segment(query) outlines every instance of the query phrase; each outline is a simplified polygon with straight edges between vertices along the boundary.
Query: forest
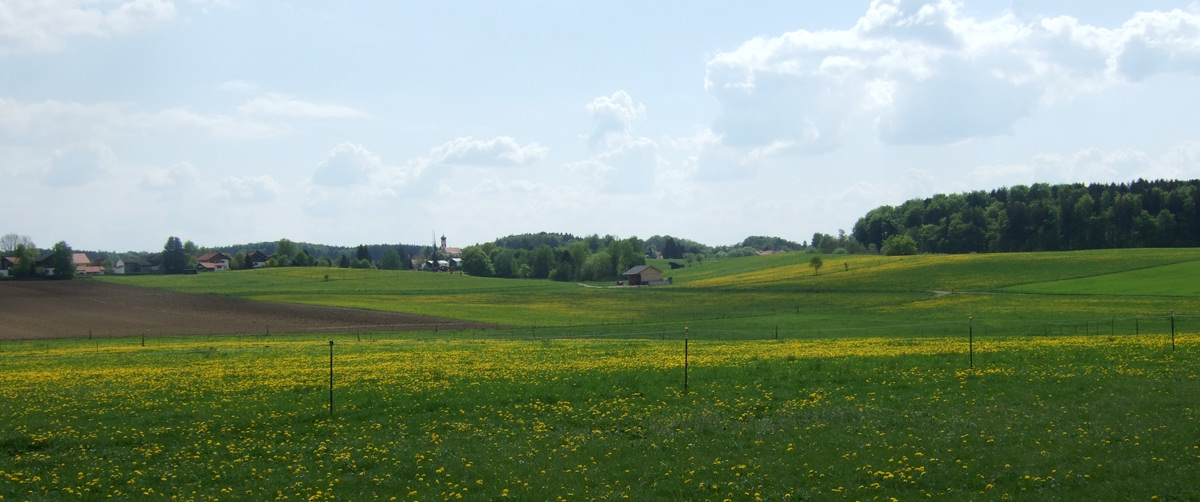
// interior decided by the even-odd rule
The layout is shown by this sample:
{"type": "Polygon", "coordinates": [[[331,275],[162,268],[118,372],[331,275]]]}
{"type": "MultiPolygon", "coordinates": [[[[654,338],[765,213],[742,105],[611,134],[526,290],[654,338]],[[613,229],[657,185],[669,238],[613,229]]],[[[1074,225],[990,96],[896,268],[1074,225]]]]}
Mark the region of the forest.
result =
{"type": "Polygon", "coordinates": [[[1192,247],[1200,245],[1200,180],[1166,180],[1148,181],[1140,179],[1129,184],[1035,184],[947,195],[941,194],[929,198],[909,200],[898,206],[881,206],[870,211],[854,224],[852,237],[870,251],[889,253],[889,245],[915,244],[915,253],[953,253],[1081,250],[1090,249],[1154,247],[1192,247]]]}

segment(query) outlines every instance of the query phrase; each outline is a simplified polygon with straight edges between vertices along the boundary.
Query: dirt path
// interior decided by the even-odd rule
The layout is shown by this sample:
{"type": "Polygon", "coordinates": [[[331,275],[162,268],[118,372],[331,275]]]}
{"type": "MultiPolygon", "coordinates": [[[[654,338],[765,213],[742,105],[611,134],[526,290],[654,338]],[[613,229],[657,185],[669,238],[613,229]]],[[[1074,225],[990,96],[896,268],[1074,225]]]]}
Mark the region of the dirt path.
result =
{"type": "Polygon", "coordinates": [[[0,281],[0,339],[68,338],[94,336],[263,334],[373,332],[439,329],[477,329],[497,326],[492,325],[416,315],[343,308],[311,306],[253,301],[217,296],[173,292],[85,280],[65,281],[0,281]]]}

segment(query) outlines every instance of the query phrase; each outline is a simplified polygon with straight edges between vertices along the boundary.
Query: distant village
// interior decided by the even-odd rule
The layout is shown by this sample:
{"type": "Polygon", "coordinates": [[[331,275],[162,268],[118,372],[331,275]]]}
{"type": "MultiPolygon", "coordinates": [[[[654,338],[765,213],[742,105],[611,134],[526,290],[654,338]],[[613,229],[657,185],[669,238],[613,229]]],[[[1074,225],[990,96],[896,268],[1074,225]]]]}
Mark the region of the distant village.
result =
{"type": "Polygon", "coordinates": [[[172,235],[161,252],[91,252],[73,251],[62,241],[51,250],[38,249],[24,236],[6,235],[0,238],[0,278],[24,279],[37,278],[65,279],[106,275],[117,276],[148,274],[195,274],[276,267],[322,267],[409,270],[499,278],[533,278],[592,283],[612,281],[616,286],[644,286],[672,284],[672,279],[664,276],[663,269],[672,270],[702,263],[705,259],[760,255],[799,250],[811,252],[818,250],[777,238],[751,237],[740,245],[712,248],[690,241],[663,235],[644,240],[633,237],[621,239],[609,235],[580,237],[542,232],[510,236],[463,248],[450,246],[445,235],[423,247],[411,245],[360,245],[356,247],[340,247],[281,240],[220,248],[201,248],[172,235]],[[648,259],[666,259],[657,263],[662,269],[647,263],[648,259]]]}

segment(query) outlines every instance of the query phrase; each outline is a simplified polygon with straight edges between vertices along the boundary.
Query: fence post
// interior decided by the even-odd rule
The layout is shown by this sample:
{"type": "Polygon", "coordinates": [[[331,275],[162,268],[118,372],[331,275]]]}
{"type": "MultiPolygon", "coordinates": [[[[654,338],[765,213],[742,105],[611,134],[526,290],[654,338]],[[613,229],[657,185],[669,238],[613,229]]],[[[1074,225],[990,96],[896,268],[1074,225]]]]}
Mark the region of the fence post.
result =
{"type": "Polygon", "coordinates": [[[1173,309],[1171,311],[1171,341],[1172,351],[1176,350],[1175,349],[1175,313],[1173,309]]]}
{"type": "Polygon", "coordinates": [[[334,341],[329,339],[330,355],[330,373],[329,396],[329,407],[330,417],[332,418],[334,414],[333,390],[334,384],[334,341]]]}
{"type": "Polygon", "coordinates": [[[969,317],[969,360],[970,368],[973,369],[973,317],[969,317]]]}
{"type": "Polygon", "coordinates": [[[688,393],[688,352],[689,332],[689,328],[685,326],[684,369],[684,388],[685,394],[688,393]]]}

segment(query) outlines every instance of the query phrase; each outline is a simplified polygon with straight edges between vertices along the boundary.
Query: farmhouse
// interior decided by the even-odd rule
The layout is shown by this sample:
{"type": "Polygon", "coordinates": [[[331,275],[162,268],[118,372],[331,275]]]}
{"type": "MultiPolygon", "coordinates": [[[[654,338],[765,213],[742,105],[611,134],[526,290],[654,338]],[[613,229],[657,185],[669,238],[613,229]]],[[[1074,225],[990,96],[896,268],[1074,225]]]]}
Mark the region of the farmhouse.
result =
{"type": "Polygon", "coordinates": [[[96,275],[103,275],[104,271],[102,266],[92,264],[92,260],[86,253],[72,253],[72,262],[75,268],[75,273],[78,275],[87,275],[91,276],[96,275]]]}
{"type": "Polygon", "coordinates": [[[200,255],[197,259],[196,271],[224,271],[229,270],[229,265],[232,258],[227,254],[220,252],[211,252],[200,255]]]}
{"type": "Polygon", "coordinates": [[[118,260],[119,266],[114,265],[114,274],[139,274],[157,271],[158,267],[154,265],[146,258],[133,256],[127,259],[118,260]]]}
{"type": "Polygon", "coordinates": [[[246,254],[244,260],[245,264],[249,265],[249,268],[260,268],[265,266],[270,258],[259,250],[255,250],[246,254]]]}
{"type": "Polygon", "coordinates": [[[662,278],[662,271],[652,266],[646,265],[640,265],[632,268],[623,273],[626,279],[626,283],[631,286],[652,285],[655,283],[663,283],[662,278]]]}

